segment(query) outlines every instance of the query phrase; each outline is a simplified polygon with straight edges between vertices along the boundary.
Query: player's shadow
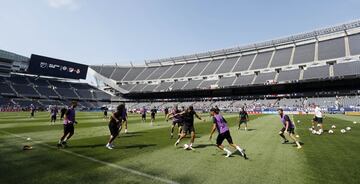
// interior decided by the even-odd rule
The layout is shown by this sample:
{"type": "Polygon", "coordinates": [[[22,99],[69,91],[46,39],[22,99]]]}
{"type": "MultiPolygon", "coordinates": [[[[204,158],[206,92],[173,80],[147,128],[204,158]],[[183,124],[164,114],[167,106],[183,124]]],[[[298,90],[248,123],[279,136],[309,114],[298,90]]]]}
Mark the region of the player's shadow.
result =
{"type": "Polygon", "coordinates": [[[122,146],[119,148],[124,148],[128,149],[131,148],[129,149],[134,148],[143,149],[144,148],[156,146],[158,144],[134,144],[136,145],[122,146]]]}
{"type": "Polygon", "coordinates": [[[79,145],[71,146],[70,144],[69,148],[94,148],[101,147],[105,147],[106,144],[104,143],[105,144],[100,144],[86,145],[79,145]]]}
{"type": "Polygon", "coordinates": [[[199,144],[193,147],[196,149],[198,149],[201,148],[199,149],[203,148],[216,146],[213,144],[199,144]]]}
{"type": "Polygon", "coordinates": [[[241,131],[246,131],[244,132],[249,131],[255,131],[257,129],[251,128],[253,129],[250,128],[246,130],[242,129],[239,130],[241,131]]]}

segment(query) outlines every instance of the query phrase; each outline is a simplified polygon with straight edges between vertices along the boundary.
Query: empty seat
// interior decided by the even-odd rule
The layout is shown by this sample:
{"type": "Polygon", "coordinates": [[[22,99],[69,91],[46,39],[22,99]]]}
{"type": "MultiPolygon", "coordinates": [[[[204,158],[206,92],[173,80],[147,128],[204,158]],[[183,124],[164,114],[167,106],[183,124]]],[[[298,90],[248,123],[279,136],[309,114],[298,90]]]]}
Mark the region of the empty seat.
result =
{"type": "Polygon", "coordinates": [[[250,55],[247,55],[241,56],[239,60],[236,64],[233,70],[233,72],[244,71],[248,70],[249,67],[251,63],[255,56],[254,54],[250,55]]]}
{"type": "Polygon", "coordinates": [[[127,67],[116,67],[116,68],[113,73],[111,77],[112,79],[117,81],[121,81],[128,72],[131,69],[127,67]]]}
{"type": "Polygon", "coordinates": [[[210,85],[215,85],[216,84],[218,80],[204,80],[198,87],[198,88],[203,89],[208,89],[212,86],[210,85]]]}
{"type": "Polygon", "coordinates": [[[221,65],[224,59],[219,59],[217,60],[211,61],[210,64],[209,63],[205,69],[204,69],[200,75],[209,75],[214,74],[221,65]]]}
{"type": "Polygon", "coordinates": [[[345,44],[344,37],[340,37],[342,38],[337,38],[323,41],[319,42],[318,53],[319,60],[325,60],[337,58],[345,57],[345,44]]]}
{"type": "Polygon", "coordinates": [[[308,62],[314,61],[315,51],[315,43],[309,43],[311,44],[300,45],[295,47],[294,57],[293,60],[293,64],[307,63],[308,62]]]}
{"type": "Polygon", "coordinates": [[[205,62],[201,62],[197,63],[195,67],[185,76],[189,77],[194,76],[199,76],[201,73],[206,67],[210,62],[211,61],[207,61],[205,62]]]}
{"type": "Polygon", "coordinates": [[[277,81],[280,82],[290,81],[299,80],[300,76],[301,69],[300,71],[300,69],[296,69],[294,70],[280,71],[278,76],[277,81]]]}
{"type": "Polygon", "coordinates": [[[360,62],[358,61],[354,61],[356,62],[341,63],[335,64],[334,67],[334,76],[338,76],[336,77],[343,76],[360,75],[360,62]]]}
{"type": "Polygon", "coordinates": [[[254,82],[254,84],[261,84],[265,83],[270,80],[274,80],[275,78],[276,72],[272,72],[268,73],[259,73],[254,82]]]}
{"type": "Polygon", "coordinates": [[[258,53],[258,54],[255,59],[251,67],[251,69],[260,69],[267,68],[268,65],[270,61],[273,51],[270,51],[266,52],[258,53]]]}
{"type": "Polygon", "coordinates": [[[218,84],[219,87],[227,87],[232,86],[232,85],[236,78],[235,76],[231,77],[222,77],[217,84],[218,84]]]}
{"type": "Polygon", "coordinates": [[[359,55],[360,53],[360,34],[353,34],[355,35],[351,35],[348,37],[349,39],[350,55],[359,55]]]}
{"type": "Polygon", "coordinates": [[[239,58],[240,57],[234,57],[230,58],[227,58],[220,67],[217,71],[216,74],[227,73],[231,72],[237,62],[239,58]]]}
{"type": "Polygon", "coordinates": [[[148,80],[152,80],[160,78],[160,76],[164,74],[171,66],[163,66],[161,67],[160,67],[148,77],[148,80]]]}
{"type": "Polygon", "coordinates": [[[137,80],[145,80],[155,71],[160,67],[148,67],[150,68],[146,68],[137,78],[134,79],[137,80]]]}
{"type": "Polygon", "coordinates": [[[304,71],[303,79],[305,80],[308,79],[321,79],[328,78],[329,76],[329,66],[327,65],[323,66],[313,67],[310,67],[305,70],[304,71]]]}
{"type": "Polygon", "coordinates": [[[182,88],[185,89],[194,89],[198,88],[199,84],[204,80],[191,80],[182,88]]]}
{"type": "Polygon", "coordinates": [[[292,52],[293,48],[292,46],[291,48],[287,48],[281,49],[276,50],[273,58],[271,62],[271,66],[269,67],[276,67],[289,65],[292,52]]]}
{"type": "Polygon", "coordinates": [[[180,65],[172,65],[169,70],[168,70],[159,78],[164,79],[171,78],[174,74],[175,76],[175,72],[176,74],[180,69],[181,68],[185,65],[182,64],[180,65]]]}
{"type": "Polygon", "coordinates": [[[13,85],[13,87],[19,95],[27,97],[38,97],[40,96],[35,90],[32,86],[20,85],[13,85]]]}
{"type": "Polygon", "coordinates": [[[234,86],[241,86],[250,85],[252,82],[255,76],[255,74],[250,74],[252,75],[241,75],[237,77],[234,83],[234,86]]]}
{"type": "Polygon", "coordinates": [[[124,76],[123,81],[132,81],[146,68],[142,67],[134,67],[130,69],[128,73],[124,76]]]}

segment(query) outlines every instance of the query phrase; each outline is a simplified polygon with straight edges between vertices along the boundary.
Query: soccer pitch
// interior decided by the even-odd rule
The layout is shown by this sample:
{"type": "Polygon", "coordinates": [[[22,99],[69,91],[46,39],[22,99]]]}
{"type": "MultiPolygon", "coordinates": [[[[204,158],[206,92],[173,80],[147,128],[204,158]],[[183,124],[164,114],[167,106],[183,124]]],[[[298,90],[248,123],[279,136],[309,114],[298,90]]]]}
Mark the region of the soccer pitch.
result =
{"type": "MultiPolygon", "coordinates": [[[[311,125],[312,115],[296,115],[292,116],[297,126],[296,132],[300,135],[300,139],[304,144],[302,149],[298,150],[291,144],[281,144],[281,139],[278,133],[282,126],[279,117],[274,115],[250,115],[249,131],[237,130],[237,114],[225,114],[234,142],[245,148],[250,160],[245,160],[236,152],[229,158],[225,158],[225,153],[214,146],[216,135],[210,142],[209,135],[212,123],[208,114],[201,114],[207,122],[196,121],[195,127],[197,134],[193,151],[183,149],[182,145],[189,142],[189,138],[184,139],[177,148],[173,146],[177,138],[170,139],[170,121],[166,122],[162,113],[158,113],[155,125],[151,127],[149,116],[146,123],[141,123],[141,115],[129,115],[128,134],[121,133],[119,138],[115,140],[116,149],[112,150],[105,149],[105,145],[109,136],[108,121],[103,119],[101,112],[77,112],[77,119],[78,123],[75,127],[75,134],[68,142],[69,147],[65,149],[57,149],[56,144],[63,131],[62,122],[57,121],[56,125],[50,125],[49,113],[43,112],[36,113],[35,118],[29,119],[29,113],[25,112],[0,113],[0,183],[106,183],[255,183],[277,184],[282,183],[329,183],[359,183],[360,179],[360,117],[350,117],[343,115],[328,115],[324,120],[325,130],[329,130],[332,125],[336,125],[335,134],[313,135],[308,129],[311,125]],[[341,135],[340,128],[352,127],[351,131],[341,135]],[[33,146],[33,150],[23,151],[22,147],[27,144],[33,146]],[[353,120],[359,122],[353,125],[353,120]]],[[[227,141],[223,144],[228,147],[227,141]]]]}

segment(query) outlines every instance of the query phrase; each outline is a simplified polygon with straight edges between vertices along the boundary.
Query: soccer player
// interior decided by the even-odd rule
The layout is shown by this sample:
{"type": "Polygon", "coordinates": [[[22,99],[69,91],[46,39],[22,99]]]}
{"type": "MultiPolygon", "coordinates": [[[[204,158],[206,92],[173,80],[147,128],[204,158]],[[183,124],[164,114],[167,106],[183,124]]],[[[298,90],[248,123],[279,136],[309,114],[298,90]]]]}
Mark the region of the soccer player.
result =
{"type": "Polygon", "coordinates": [[[123,104],[119,104],[121,105],[117,106],[117,111],[113,113],[111,117],[110,118],[109,125],[108,125],[110,132],[110,137],[108,143],[106,144],[106,148],[110,149],[110,150],[114,148],[114,147],[113,143],[116,138],[119,134],[122,128],[122,124],[123,118],[122,120],[123,114],[123,113],[125,110],[125,105],[123,104]]]}
{"type": "Polygon", "coordinates": [[[165,107],[164,110],[165,117],[166,119],[169,113],[169,111],[168,107],[165,107]]]}
{"type": "Polygon", "coordinates": [[[143,106],[142,110],[141,108],[142,122],[145,123],[146,121],[146,116],[147,110],[145,106],[143,106]]]}
{"type": "Polygon", "coordinates": [[[34,118],[34,114],[36,109],[34,105],[32,103],[30,106],[30,110],[31,114],[30,112],[30,118],[34,118]]]}
{"type": "Polygon", "coordinates": [[[178,134],[182,133],[181,132],[182,116],[178,114],[182,112],[179,110],[177,105],[176,104],[172,110],[171,114],[168,114],[167,119],[167,120],[171,118],[172,119],[171,134],[170,133],[171,138],[173,138],[173,134],[176,123],[178,126],[178,134]]]}
{"type": "Polygon", "coordinates": [[[241,109],[240,107],[239,118],[238,130],[240,130],[241,124],[243,124],[244,122],[245,126],[245,131],[247,131],[247,122],[249,121],[249,117],[247,111],[246,113],[245,107],[242,107],[241,109]]]}
{"type": "Polygon", "coordinates": [[[125,107],[124,110],[122,112],[122,119],[123,123],[125,126],[125,135],[128,131],[128,123],[127,119],[128,119],[127,113],[127,109],[125,107]]]}
{"type": "Polygon", "coordinates": [[[219,112],[216,108],[212,108],[210,111],[210,114],[213,118],[213,126],[210,135],[210,141],[212,138],[213,133],[214,135],[215,130],[218,130],[218,136],[216,142],[217,147],[222,150],[226,152],[226,157],[229,157],[232,153],[231,151],[226,148],[222,145],[222,142],[226,139],[230,146],[238,150],[242,156],[246,159],[248,159],[245,153],[245,150],[240,148],[238,145],[234,144],[228,127],[227,122],[223,116],[219,114],[219,112]]]}
{"type": "Polygon", "coordinates": [[[195,135],[194,120],[194,116],[200,120],[202,120],[202,118],[194,111],[193,106],[189,106],[186,110],[178,114],[183,116],[183,122],[184,124],[182,128],[182,132],[180,136],[176,142],[175,141],[175,146],[177,146],[180,142],[186,135],[189,132],[191,132],[191,138],[189,147],[187,149],[195,150],[192,147],[193,144],[195,139],[195,135]]]}
{"type": "Polygon", "coordinates": [[[295,137],[295,127],[294,123],[290,120],[289,116],[284,114],[283,109],[279,108],[281,109],[278,109],[278,114],[280,115],[281,121],[283,125],[283,127],[280,131],[279,134],[283,139],[284,140],[283,143],[284,144],[288,142],[289,142],[286,138],[284,134],[287,133],[290,137],[296,144],[298,149],[302,148],[300,144],[296,138],[295,137]]]}
{"type": "Polygon", "coordinates": [[[57,106],[53,107],[52,107],[50,111],[51,119],[51,125],[54,125],[56,121],[58,110],[57,106]]]}
{"type": "Polygon", "coordinates": [[[63,119],[65,114],[67,110],[66,107],[63,107],[62,109],[61,107],[60,114],[61,112],[60,116],[60,120],[62,120],[63,119]]]}
{"type": "Polygon", "coordinates": [[[155,120],[155,116],[157,112],[157,110],[155,106],[154,106],[152,110],[151,108],[151,125],[153,125],[153,123],[155,120]]]}
{"type": "Polygon", "coordinates": [[[103,111],[104,117],[102,118],[107,119],[108,119],[108,109],[105,105],[105,107],[103,107],[103,111]]]}
{"type": "Polygon", "coordinates": [[[323,133],[323,114],[319,106],[317,105],[315,105],[315,113],[314,117],[312,121],[312,130],[316,130],[315,125],[316,122],[317,126],[321,127],[320,128],[318,131],[320,134],[323,133]]]}
{"type": "Polygon", "coordinates": [[[70,139],[73,136],[74,132],[74,124],[77,124],[77,122],[75,118],[75,109],[77,106],[77,102],[75,101],[74,100],[71,104],[70,108],[68,108],[65,114],[64,119],[64,131],[63,135],[60,139],[57,145],[58,148],[63,147],[67,147],[67,143],[66,141],[70,139]]]}

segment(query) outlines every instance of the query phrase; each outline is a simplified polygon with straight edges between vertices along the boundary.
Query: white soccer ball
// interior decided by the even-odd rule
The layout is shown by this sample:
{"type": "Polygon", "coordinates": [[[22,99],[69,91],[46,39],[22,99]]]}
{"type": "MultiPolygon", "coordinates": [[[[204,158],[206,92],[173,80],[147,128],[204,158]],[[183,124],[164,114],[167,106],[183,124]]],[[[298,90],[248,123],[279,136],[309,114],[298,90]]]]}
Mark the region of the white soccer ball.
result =
{"type": "Polygon", "coordinates": [[[320,127],[322,125],[318,124],[317,123],[317,127],[320,127]]]}
{"type": "Polygon", "coordinates": [[[298,138],[301,136],[297,135],[294,137],[298,138]]]}
{"type": "Polygon", "coordinates": [[[337,127],[334,125],[332,125],[331,128],[335,129],[337,127]]]}
{"type": "Polygon", "coordinates": [[[313,129],[311,128],[309,128],[309,131],[313,131],[313,129]]]}
{"type": "Polygon", "coordinates": [[[300,123],[302,121],[298,120],[297,123],[300,123]]]}
{"type": "Polygon", "coordinates": [[[316,131],[317,136],[318,135],[321,135],[322,132],[320,131],[316,131]]]}
{"type": "Polygon", "coordinates": [[[351,130],[351,127],[346,127],[346,130],[349,131],[351,130]]]}
{"type": "Polygon", "coordinates": [[[357,124],[356,120],[355,122],[354,120],[353,124],[357,124]]]}
{"type": "Polygon", "coordinates": [[[32,139],[29,137],[25,140],[30,141],[32,139]]]}
{"type": "Polygon", "coordinates": [[[188,144],[184,144],[184,149],[188,149],[189,147],[189,145],[188,144]]]}
{"type": "Polygon", "coordinates": [[[340,133],[346,133],[346,130],[344,129],[339,130],[342,132],[340,133]]]}
{"type": "Polygon", "coordinates": [[[333,130],[329,130],[328,132],[329,134],[333,134],[334,133],[333,130]]]}
{"type": "Polygon", "coordinates": [[[312,130],[312,134],[316,134],[318,132],[316,130],[312,130]]]}

